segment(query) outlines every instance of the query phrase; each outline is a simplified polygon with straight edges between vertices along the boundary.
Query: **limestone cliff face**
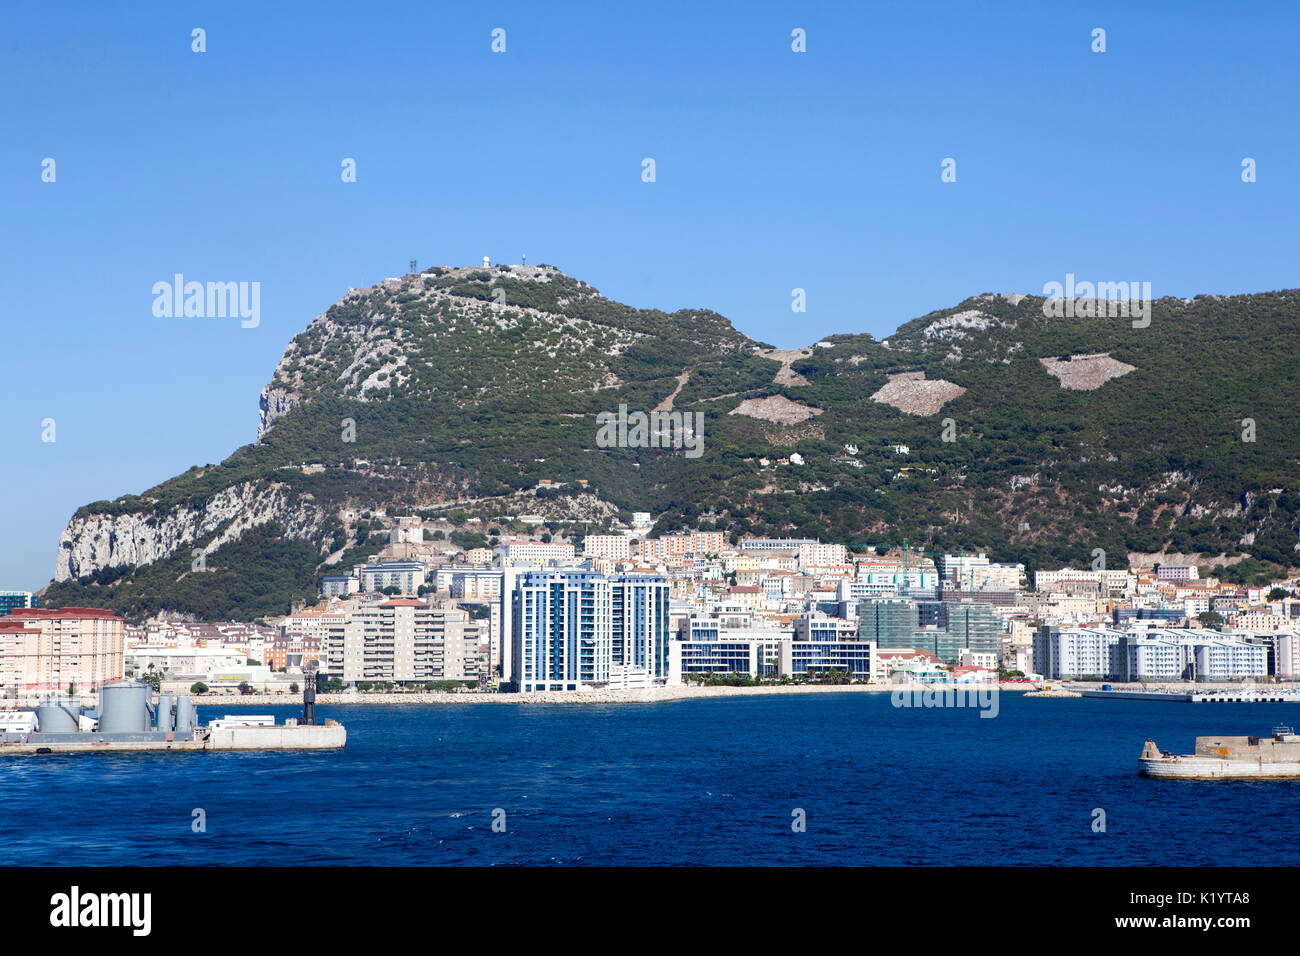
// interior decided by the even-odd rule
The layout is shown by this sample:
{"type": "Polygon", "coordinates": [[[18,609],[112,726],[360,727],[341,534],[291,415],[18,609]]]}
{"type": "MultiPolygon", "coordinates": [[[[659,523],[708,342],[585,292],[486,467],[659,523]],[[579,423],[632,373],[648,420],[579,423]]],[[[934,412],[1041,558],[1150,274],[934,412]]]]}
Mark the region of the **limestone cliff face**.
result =
{"type": "Polygon", "coordinates": [[[283,387],[268,385],[261,390],[259,405],[258,440],[262,438],[270,428],[275,420],[286,414],[300,403],[302,397],[296,393],[283,387]]]}
{"type": "Polygon", "coordinates": [[[319,534],[325,515],[310,499],[290,495],[285,485],[245,482],[216,493],[198,510],[183,506],[161,515],[155,512],[116,514],[96,514],[73,518],[60,536],[55,581],[62,581],[91,574],[105,568],[124,565],[139,566],[161,560],[180,552],[189,556],[197,541],[205,541],[204,550],[209,552],[238,537],[251,528],[272,522],[283,525],[289,537],[311,539],[319,534]]]}

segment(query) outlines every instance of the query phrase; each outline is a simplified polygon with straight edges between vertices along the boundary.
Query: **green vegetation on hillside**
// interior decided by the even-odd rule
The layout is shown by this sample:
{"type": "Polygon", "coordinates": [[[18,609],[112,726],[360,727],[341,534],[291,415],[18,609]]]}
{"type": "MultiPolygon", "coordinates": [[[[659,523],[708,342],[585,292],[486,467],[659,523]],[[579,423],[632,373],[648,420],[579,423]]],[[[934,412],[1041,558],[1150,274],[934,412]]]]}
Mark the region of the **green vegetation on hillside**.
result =
{"type": "Polygon", "coordinates": [[[283,538],[280,528],[265,527],[252,530],[206,556],[206,571],[195,572],[188,553],[134,569],[113,568],[100,575],[50,584],[42,600],[48,606],[110,607],[135,621],[166,611],[193,614],[203,619],[248,621],[288,613],[294,601],[314,601],[316,594],[314,571],[320,556],[310,543],[283,538]]]}

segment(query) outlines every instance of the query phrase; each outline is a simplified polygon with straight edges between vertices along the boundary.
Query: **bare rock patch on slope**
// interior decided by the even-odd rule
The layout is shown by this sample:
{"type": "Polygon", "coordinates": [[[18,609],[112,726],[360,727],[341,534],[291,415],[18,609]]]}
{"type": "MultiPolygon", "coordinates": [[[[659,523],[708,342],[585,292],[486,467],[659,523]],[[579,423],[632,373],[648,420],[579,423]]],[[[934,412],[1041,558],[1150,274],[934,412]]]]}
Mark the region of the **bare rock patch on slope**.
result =
{"type": "Polygon", "coordinates": [[[688,370],[683,372],[676,378],[676,386],[673,391],[654,408],[653,411],[672,411],[675,400],[685,385],[689,378],[690,372],[688,370]]]}
{"type": "Polygon", "coordinates": [[[812,353],[811,347],[793,350],[783,350],[779,349],[757,350],[760,356],[781,362],[781,366],[774,376],[774,384],[785,386],[805,386],[811,384],[806,378],[791,368],[792,363],[801,359],[810,357],[812,353]]]}
{"type": "Polygon", "coordinates": [[[906,413],[924,416],[936,414],[944,404],[964,394],[966,388],[944,380],[926,380],[924,371],[891,374],[886,384],[871,396],[873,401],[890,405],[906,413]]]}
{"type": "Polygon", "coordinates": [[[791,425],[800,423],[812,417],[824,413],[822,409],[795,402],[783,396],[771,396],[760,399],[746,399],[730,412],[731,415],[744,415],[782,425],[791,425]]]}
{"type": "Polygon", "coordinates": [[[1089,355],[1068,356],[1061,358],[1040,358],[1041,362],[1049,374],[1059,379],[1062,388],[1077,390],[1095,390],[1108,381],[1134,371],[1136,367],[1112,358],[1106,353],[1089,355]]]}

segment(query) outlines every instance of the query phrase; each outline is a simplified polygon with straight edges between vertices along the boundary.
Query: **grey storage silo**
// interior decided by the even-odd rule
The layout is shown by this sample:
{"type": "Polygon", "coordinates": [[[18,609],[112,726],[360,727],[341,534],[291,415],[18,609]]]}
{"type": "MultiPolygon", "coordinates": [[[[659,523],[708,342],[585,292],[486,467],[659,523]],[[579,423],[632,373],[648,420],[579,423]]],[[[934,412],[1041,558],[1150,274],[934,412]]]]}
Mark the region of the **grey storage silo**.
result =
{"type": "Polygon", "coordinates": [[[196,728],[196,713],[194,705],[188,695],[179,695],[176,702],[175,719],[175,732],[179,735],[191,735],[196,728]]]}
{"type": "Polygon", "coordinates": [[[39,733],[70,733],[79,731],[78,718],[80,711],[80,701],[75,698],[52,698],[38,704],[36,711],[37,729],[39,733]]]}
{"type": "Polygon", "coordinates": [[[100,715],[99,732],[104,733],[141,733],[150,731],[150,719],[149,706],[152,694],[152,686],[136,681],[126,680],[102,685],[100,689],[100,715]]]}
{"type": "Polygon", "coordinates": [[[172,732],[175,728],[174,720],[176,696],[170,694],[166,694],[159,697],[156,713],[156,727],[157,731],[172,732]]]}

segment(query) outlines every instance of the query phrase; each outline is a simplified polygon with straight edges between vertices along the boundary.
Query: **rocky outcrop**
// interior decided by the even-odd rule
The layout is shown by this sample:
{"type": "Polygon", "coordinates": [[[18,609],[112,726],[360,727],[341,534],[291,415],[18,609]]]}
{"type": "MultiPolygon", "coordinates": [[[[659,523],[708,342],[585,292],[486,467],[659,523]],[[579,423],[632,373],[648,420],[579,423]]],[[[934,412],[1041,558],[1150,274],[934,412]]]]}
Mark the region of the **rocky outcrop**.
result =
{"type": "MultiPolygon", "coordinates": [[[[970,332],[983,332],[1006,325],[1002,320],[977,310],[965,310],[947,316],[931,323],[923,330],[922,335],[927,339],[947,341],[965,339],[970,332]]],[[[1015,327],[1012,322],[1009,327],[1015,327]]]]}
{"type": "Polygon", "coordinates": [[[121,514],[95,514],[72,518],[60,537],[55,578],[56,582],[93,574],[105,568],[128,565],[136,567],[162,560],[180,551],[188,554],[199,540],[209,552],[238,537],[251,528],[273,522],[281,524],[289,537],[311,539],[318,535],[326,516],[310,499],[297,498],[283,485],[246,482],[217,492],[198,511],[182,505],[169,512],[146,511],[121,514]],[[207,540],[217,531],[216,539],[207,540]]]}
{"type": "MultiPolygon", "coordinates": [[[[531,368],[561,358],[577,388],[597,390],[618,382],[609,361],[654,335],[622,324],[596,308],[592,319],[565,310],[578,307],[567,296],[548,303],[543,296],[535,301],[544,308],[522,302],[508,305],[480,295],[498,279],[545,285],[567,279],[552,267],[512,266],[504,269],[438,267],[426,273],[387,279],[371,287],[349,289],[345,296],[316,318],[285,348],[269,384],[261,392],[258,437],[260,441],[284,414],[321,396],[367,402],[398,395],[407,398],[429,397],[435,389],[417,384],[430,367],[425,350],[434,341],[444,353],[471,356],[501,333],[527,330],[508,343],[516,358],[496,349],[492,361],[478,366],[479,385],[459,401],[469,404],[491,394],[511,393],[520,386],[517,363],[521,357],[531,368]],[[457,283],[473,284],[488,281],[478,292],[468,292],[457,283]]],[[[587,303],[606,300],[584,283],[573,283],[573,298],[587,303]]],[[[733,350],[747,341],[727,324],[733,350]]]]}
{"type": "Polygon", "coordinates": [[[301,398],[298,394],[282,387],[267,385],[261,391],[259,402],[259,415],[258,438],[261,439],[271,427],[275,420],[286,414],[300,403],[301,398]]]}

